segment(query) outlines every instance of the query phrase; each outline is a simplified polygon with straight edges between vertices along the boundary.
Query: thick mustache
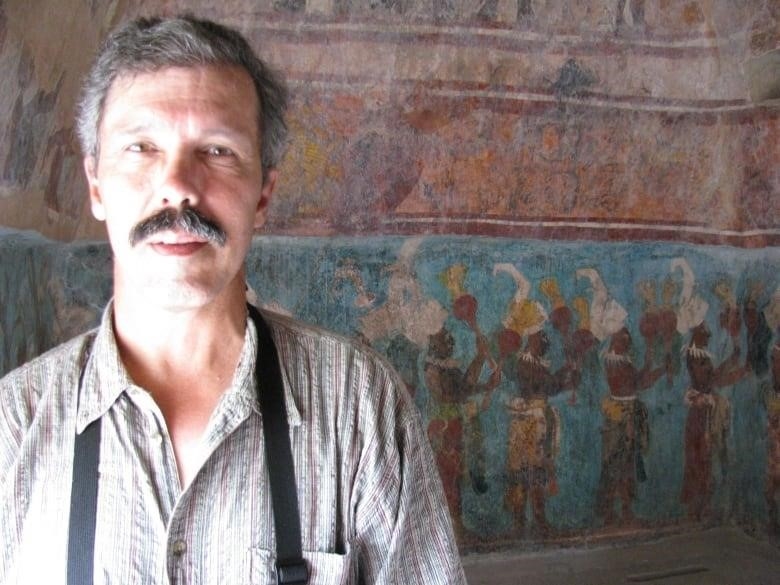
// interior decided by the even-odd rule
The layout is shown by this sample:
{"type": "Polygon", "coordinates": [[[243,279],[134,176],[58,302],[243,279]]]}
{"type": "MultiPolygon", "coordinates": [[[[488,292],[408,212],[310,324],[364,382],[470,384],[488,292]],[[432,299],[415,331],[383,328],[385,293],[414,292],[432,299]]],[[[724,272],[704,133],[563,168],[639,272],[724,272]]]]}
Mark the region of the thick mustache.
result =
{"type": "Polygon", "coordinates": [[[220,246],[224,246],[226,239],[226,233],[218,224],[206,218],[197,211],[191,208],[184,208],[181,212],[171,208],[167,208],[141,221],[131,230],[129,238],[131,246],[134,246],[158,232],[170,230],[178,230],[199,237],[204,238],[220,246]]]}

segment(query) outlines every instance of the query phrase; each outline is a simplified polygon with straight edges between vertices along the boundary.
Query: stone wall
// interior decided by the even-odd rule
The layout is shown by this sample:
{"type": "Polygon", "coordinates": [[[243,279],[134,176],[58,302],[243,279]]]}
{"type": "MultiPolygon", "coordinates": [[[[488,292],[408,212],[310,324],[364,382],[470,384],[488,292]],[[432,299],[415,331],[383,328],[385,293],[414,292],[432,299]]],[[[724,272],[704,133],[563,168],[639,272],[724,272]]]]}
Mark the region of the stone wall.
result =
{"type": "Polygon", "coordinates": [[[780,115],[772,70],[780,44],[780,15],[775,0],[598,0],[594,2],[554,0],[234,0],[221,4],[183,0],[22,2],[0,2],[0,112],[0,200],[0,243],[0,374],[93,324],[110,293],[110,256],[101,227],[89,215],[71,116],[80,79],[105,32],[130,15],[188,10],[237,26],[287,75],[292,90],[291,139],[269,225],[254,245],[247,273],[263,304],[361,339],[386,355],[406,380],[429,430],[462,546],[467,550],[558,543],[725,522],[763,528],[777,522],[770,470],[780,468],[775,445],[780,409],[770,365],[780,312],[780,115]],[[698,357],[731,374],[701,409],[690,387],[686,350],[696,323],[704,321],[713,335],[698,357]],[[627,381],[641,392],[628,410],[605,397],[627,381]]]}

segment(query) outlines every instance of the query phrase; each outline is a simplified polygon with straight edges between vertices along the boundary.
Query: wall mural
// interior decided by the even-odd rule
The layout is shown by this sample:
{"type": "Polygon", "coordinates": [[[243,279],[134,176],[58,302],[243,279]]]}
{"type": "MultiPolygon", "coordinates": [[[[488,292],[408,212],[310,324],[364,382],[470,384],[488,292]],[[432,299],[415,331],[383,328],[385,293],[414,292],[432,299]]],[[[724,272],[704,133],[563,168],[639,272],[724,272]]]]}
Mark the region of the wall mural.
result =
{"type": "MultiPolygon", "coordinates": [[[[425,421],[460,541],[467,548],[488,547],[511,541],[557,541],[577,536],[725,520],[778,527],[780,479],[780,251],[660,244],[557,243],[465,237],[339,239],[258,237],[248,261],[249,282],[261,304],[357,338],[387,356],[401,374],[425,421]]],[[[2,370],[95,323],[110,292],[110,254],[105,244],[57,245],[30,234],[6,232],[0,242],[2,370]],[[34,304],[13,301],[33,294],[34,304]]]]}
{"type": "Polygon", "coordinates": [[[83,198],[86,188],[72,125],[76,92],[99,41],[114,24],[138,13],[190,11],[237,26],[288,79],[292,95],[290,114],[291,141],[265,233],[280,235],[417,235],[449,234],[575,240],[646,240],[761,247],[780,243],[780,172],[780,113],[772,105],[751,102],[744,73],[745,61],[777,46],[780,14],[769,0],[734,2],[609,0],[591,2],[560,0],[232,0],[216,5],[198,0],[106,1],[66,0],[32,18],[23,3],[0,3],[0,68],[7,82],[0,89],[0,110],[10,114],[0,121],[0,223],[18,228],[34,228],[55,239],[104,238],[102,226],[93,221],[83,198]]]}

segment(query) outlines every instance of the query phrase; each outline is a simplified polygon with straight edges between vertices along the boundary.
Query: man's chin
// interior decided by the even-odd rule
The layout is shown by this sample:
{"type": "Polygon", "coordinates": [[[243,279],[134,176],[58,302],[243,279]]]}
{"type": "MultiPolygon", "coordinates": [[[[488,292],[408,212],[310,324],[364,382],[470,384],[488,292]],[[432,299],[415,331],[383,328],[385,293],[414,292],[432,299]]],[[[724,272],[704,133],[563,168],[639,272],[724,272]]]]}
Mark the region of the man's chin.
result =
{"type": "Polygon", "coordinates": [[[185,282],[175,281],[163,283],[159,282],[151,283],[137,289],[139,298],[148,308],[173,312],[184,312],[201,308],[209,304],[219,295],[212,287],[185,282]]]}

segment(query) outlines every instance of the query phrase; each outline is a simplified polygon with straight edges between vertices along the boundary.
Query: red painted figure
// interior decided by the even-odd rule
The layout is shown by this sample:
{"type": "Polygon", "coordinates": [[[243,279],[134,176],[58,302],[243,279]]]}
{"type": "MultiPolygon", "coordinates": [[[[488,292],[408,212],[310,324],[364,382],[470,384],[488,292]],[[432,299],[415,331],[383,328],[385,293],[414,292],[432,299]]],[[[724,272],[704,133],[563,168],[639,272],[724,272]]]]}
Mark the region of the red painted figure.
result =
{"type": "MultiPolygon", "coordinates": [[[[685,461],[681,501],[687,505],[689,518],[698,522],[707,515],[713,488],[712,466],[714,454],[721,458],[721,464],[725,465],[725,443],[730,424],[730,406],[727,399],[715,393],[716,388],[734,384],[745,375],[745,370],[739,363],[740,348],[735,344],[733,354],[716,367],[712,356],[707,349],[711,333],[704,322],[691,329],[691,340],[684,352],[691,385],[685,395],[685,404],[689,407],[685,425],[684,442],[685,461]]],[[[732,335],[733,322],[729,321],[725,325],[732,335]]]]}

